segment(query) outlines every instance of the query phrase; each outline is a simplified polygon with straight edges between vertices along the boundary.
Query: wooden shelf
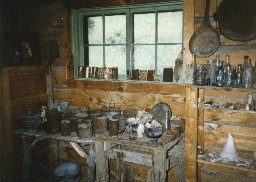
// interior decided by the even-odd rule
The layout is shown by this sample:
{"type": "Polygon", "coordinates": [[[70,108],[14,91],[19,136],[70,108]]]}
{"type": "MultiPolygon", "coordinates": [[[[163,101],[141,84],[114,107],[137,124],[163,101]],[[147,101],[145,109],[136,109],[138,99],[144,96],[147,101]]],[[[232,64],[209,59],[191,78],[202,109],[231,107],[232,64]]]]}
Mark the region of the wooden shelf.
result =
{"type": "Polygon", "coordinates": [[[215,163],[213,162],[207,161],[200,159],[197,160],[197,161],[199,164],[204,166],[205,167],[215,169],[222,171],[233,172],[245,175],[255,175],[256,178],[256,169],[251,169],[244,167],[242,167],[231,165],[219,163],[215,163]]]}

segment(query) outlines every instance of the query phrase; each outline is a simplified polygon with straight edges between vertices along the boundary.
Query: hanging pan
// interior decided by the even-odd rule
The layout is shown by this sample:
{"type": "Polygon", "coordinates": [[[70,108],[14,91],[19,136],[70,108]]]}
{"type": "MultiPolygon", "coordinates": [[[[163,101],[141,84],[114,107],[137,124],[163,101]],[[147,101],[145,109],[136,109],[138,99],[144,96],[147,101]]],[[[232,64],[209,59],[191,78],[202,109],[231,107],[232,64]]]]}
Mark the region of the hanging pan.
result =
{"type": "Polygon", "coordinates": [[[220,34],[229,39],[237,41],[248,41],[252,40],[256,38],[256,0],[223,0],[220,4],[218,9],[216,13],[215,12],[215,17],[218,22],[218,23],[220,30],[220,34]]]}
{"type": "Polygon", "coordinates": [[[211,55],[216,52],[220,44],[220,36],[218,32],[213,28],[209,20],[209,12],[210,0],[206,0],[206,5],[203,23],[202,24],[199,28],[192,36],[189,42],[189,48],[191,53],[194,54],[195,54],[196,57],[202,58],[207,57],[211,55]]]}

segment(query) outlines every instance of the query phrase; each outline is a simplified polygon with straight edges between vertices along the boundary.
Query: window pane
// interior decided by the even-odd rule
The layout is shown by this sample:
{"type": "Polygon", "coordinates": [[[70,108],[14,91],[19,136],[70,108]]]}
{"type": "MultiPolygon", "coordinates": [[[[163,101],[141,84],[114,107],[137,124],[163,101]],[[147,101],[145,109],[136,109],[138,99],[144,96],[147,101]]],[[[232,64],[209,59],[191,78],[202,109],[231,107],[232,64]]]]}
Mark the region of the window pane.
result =
{"type": "Polygon", "coordinates": [[[152,13],[148,14],[135,14],[134,17],[134,41],[136,44],[140,43],[155,43],[155,13],[152,13]]]}
{"type": "Polygon", "coordinates": [[[106,44],[125,44],[126,42],[126,16],[124,15],[116,15],[114,16],[106,16],[105,19],[105,38],[106,44]]]}
{"type": "Polygon", "coordinates": [[[158,58],[157,65],[157,74],[159,75],[163,75],[163,69],[166,68],[170,67],[174,68],[176,59],[180,53],[182,49],[182,45],[160,45],[162,46],[158,46],[157,54],[158,58]]]}
{"type": "Polygon", "coordinates": [[[102,44],[103,42],[103,30],[102,17],[88,17],[88,43],[91,44],[102,44]]]}
{"type": "Polygon", "coordinates": [[[89,49],[89,59],[90,61],[89,66],[103,67],[103,47],[101,46],[90,46],[89,49]]]}
{"type": "Polygon", "coordinates": [[[134,67],[136,69],[150,70],[154,70],[155,68],[155,46],[143,45],[136,45],[134,48],[134,56],[135,60],[134,67]]]}
{"type": "Polygon", "coordinates": [[[182,41],[182,31],[183,19],[183,15],[182,11],[177,11],[179,12],[171,12],[159,13],[158,16],[158,43],[181,43],[182,41]]]}
{"type": "Polygon", "coordinates": [[[105,47],[106,57],[105,61],[106,67],[118,67],[118,74],[121,75],[125,75],[126,73],[126,47],[124,46],[107,46],[105,47]]]}

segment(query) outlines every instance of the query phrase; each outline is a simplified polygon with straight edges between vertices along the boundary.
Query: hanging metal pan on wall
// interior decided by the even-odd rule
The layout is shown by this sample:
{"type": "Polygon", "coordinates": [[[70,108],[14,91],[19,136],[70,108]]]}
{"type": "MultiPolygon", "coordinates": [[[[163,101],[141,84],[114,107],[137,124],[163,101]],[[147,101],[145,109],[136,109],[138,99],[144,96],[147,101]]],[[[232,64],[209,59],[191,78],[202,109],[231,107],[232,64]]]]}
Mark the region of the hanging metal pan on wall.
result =
{"type": "Polygon", "coordinates": [[[213,28],[209,20],[209,12],[210,0],[206,0],[206,5],[203,23],[202,24],[199,28],[192,36],[189,42],[189,48],[191,52],[191,53],[195,54],[196,57],[200,57],[200,58],[209,56],[216,52],[220,44],[220,36],[218,32],[213,28]]]}
{"type": "Polygon", "coordinates": [[[220,34],[229,39],[237,41],[248,41],[252,40],[256,38],[256,0],[223,0],[220,4],[215,16],[219,26],[220,32],[220,34]]]}

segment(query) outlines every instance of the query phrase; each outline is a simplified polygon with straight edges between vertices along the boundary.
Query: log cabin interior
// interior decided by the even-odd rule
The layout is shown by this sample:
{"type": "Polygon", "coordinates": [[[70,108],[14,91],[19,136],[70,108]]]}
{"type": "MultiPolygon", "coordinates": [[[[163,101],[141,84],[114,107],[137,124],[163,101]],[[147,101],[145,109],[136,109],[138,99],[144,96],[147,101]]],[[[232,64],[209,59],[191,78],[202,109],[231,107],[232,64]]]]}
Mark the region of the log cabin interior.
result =
{"type": "Polygon", "coordinates": [[[185,181],[189,182],[204,181],[256,182],[256,104],[252,98],[256,98],[256,22],[255,15],[256,1],[249,0],[101,0],[1,0],[0,4],[0,94],[0,181],[96,181],[100,182],[107,181],[185,181]],[[161,134],[157,137],[151,135],[145,123],[146,118],[152,124],[154,120],[161,125],[161,134]],[[222,69],[226,72],[232,68],[238,68],[230,73],[230,81],[222,77],[222,82],[218,86],[217,72],[222,69]],[[134,133],[132,121],[141,121],[137,118],[144,118],[134,133]],[[238,82],[239,64],[242,64],[241,81],[238,82]],[[143,138],[138,134],[140,125],[144,132],[143,138]],[[219,60],[223,61],[226,70],[220,67],[219,60]],[[214,79],[210,79],[209,72],[214,72],[214,79]],[[121,129],[121,121],[128,125],[121,129]],[[117,122],[120,128],[115,130],[117,122]],[[92,71],[96,66],[97,72],[92,71]],[[57,120],[57,124],[50,120],[57,120]],[[250,79],[246,81],[249,73],[250,79]]]}

